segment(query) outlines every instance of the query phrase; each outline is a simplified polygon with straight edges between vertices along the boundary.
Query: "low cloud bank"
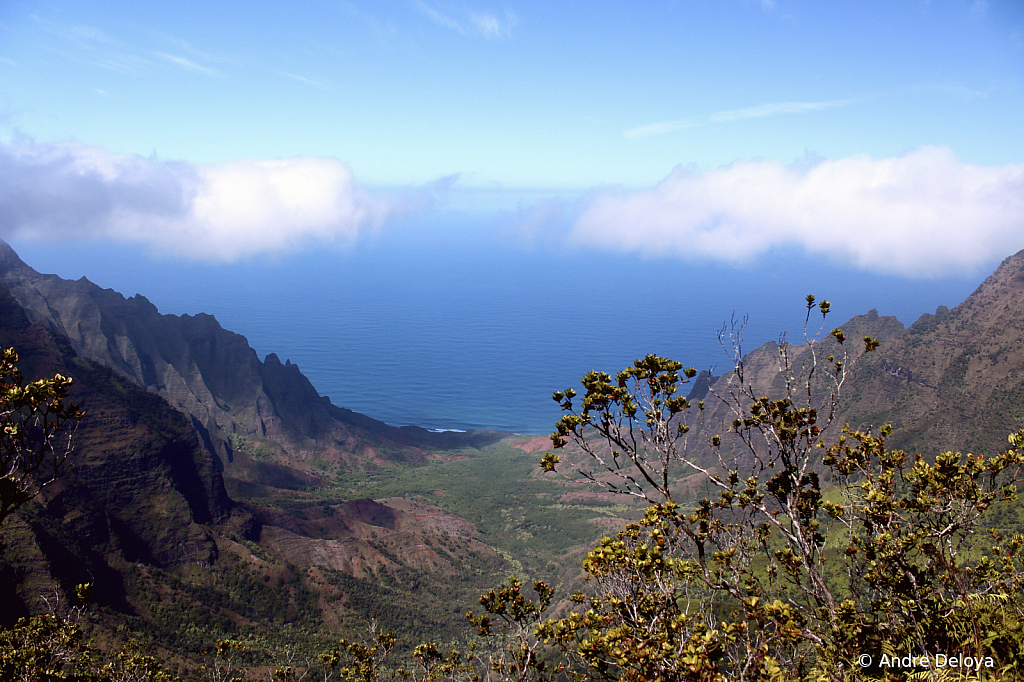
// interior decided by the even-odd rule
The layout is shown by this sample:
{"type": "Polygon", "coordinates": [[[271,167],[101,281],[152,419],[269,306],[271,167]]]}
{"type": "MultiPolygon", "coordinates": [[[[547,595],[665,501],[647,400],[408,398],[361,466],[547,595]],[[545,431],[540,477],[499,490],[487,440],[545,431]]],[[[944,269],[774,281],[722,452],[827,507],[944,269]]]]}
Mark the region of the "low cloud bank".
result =
{"type": "Polygon", "coordinates": [[[211,165],[156,160],[135,155],[115,154],[102,148],[75,143],[48,145],[25,142],[9,146],[0,145],[0,236],[35,239],[102,238],[145,244],[157,252],[201,260],[228,261],[294,249],[310,242],[345,244],[380,224],[392,209],[387,202],[371,196],[356,182],[350,170],[337,159],[308,157],[278,160],[250,160],[211,165]]]}
{"type": "Polygon", "coordinates": [[[696,174],[678,168],[653,189],[634,192],[600,192],[587,199],[569,231],[569,240],[576,244],[647,255],[746,263],[777,247],[798,247],[870,270],[927,278],[968,272],[1024,248],[1024,164],[985,166],[960,163],[947,148],[925,147],[894,158],[876,160],[864,155],[822,162],[810,168],[767,161],[736,162],[719,170],[696,174]]]}
{"type": "MultiPolygon", "coordinates": [[[[876,160],[866,156],[787,165],[771,161],[738,162],[713,171],[695,174],[678,168],[652,189],[633,192],[598,191],[570,207],[557,199],[533,206],[515,222],[531,243],[567,237],[572,244],[648,256],[741,263],[765,257],[775,248],[801,249],[864,269],[920,277],[970,273],[1024,247],[1024,164],[985,166],[960,163],[947,148],[925,147],[894,158],[876,160]]],[[[428,210],[441,185],[387,198],[366,192],[343,163],[330,157],[235,161],[214,166],[112,153],[102,148],[75,143],[47,145],[23,141],[0,147],[0,237],[37,240],[106,239],[143,244],[156,253],[199,260],[231,261],[291,251],[312,244],[350,244],[391,217],[428,210]]]]}

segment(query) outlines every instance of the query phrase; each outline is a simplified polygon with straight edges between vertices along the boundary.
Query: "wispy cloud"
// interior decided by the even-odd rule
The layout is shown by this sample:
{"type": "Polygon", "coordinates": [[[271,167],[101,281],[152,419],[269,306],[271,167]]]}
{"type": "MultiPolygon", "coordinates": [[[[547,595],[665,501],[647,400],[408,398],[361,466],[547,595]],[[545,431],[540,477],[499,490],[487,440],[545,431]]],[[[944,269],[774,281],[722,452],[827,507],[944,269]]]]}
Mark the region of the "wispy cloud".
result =
{"type": "Polygon", "coordinates": [[[113,43],[112,39],[101,30],[96,28],[82,25],[76,25],[68,29],[68,32],[75,37],[82,38],[92,41],[104,43],[113,43]]]}
{"type": "Polygon", "coordinates": [[[191,43],[172,34],[160,33],[159,35],[163,41],[175,47],[178,51],[186,53],[193,57],[206,61],[217,61],[221,58],[211,53],[197,49],[191,43]]]}
{"type": "Polygon", "coordinates": [[[493,39],[509,37],[517,22],[516,16],[510,12],[506,12],[504,18],[499,18],[493,14],[487,13],[482,14],[470,13],[470,20],[472,25],[476,27],[477,31],[486,38],[493,39]]]}
{"type": "Polygon", "coordinates": [[[414,0],[413,5],[437,25],[457,32],[464,35],[477,34],[489,39],[495,39],[509,37],[518,20],[515,14],[507,10],[503,17],[487,12],[479,13],[471,11],[467,12],[464,21],[438,9],[422,0],[414,0]]]}
{"type": "Polygon", "coordinates": [[[156,41],[154,46],[140,46],[92,26],[64,24],[33,15],[32,18],[43,32],[56,39],[53,49],[60,57],[121,73],[142,74],[152,74],[157,71],[160,62],[193,72],[211,76],[220,76],[224,74],[201,62],[222,61],[213,55],[197,50],[187,42],[172,35],[159,33],[145,33],[156,41]]]}
{"type": "Polygon", "coordinates": [[[378,225],[393,212],[405,209],[400,200],[385,200],[367,193],[344,164],[334,158],[303,158],[237,161],[218,165],[204,165],[156,160],[135,155],[115,154],[101,148],[74,143],[46,145],[22,141],[14,146],[0,146],[0,236],[45,239],[108,239],[145,244],[160,252],[199,260],[230,261],[302,247],[310,242],[346,244],[378,225]]]}
{"type": "Polygon", "coordinates": [[[206,75],[217,76],[222,75],[214,70],[196,63],[186,58],[176,55],[169,54],[164,52],[153,52],[153,54],[167,62],[196,73],[202,73],[206,75]]]}
{"type": "Polygon", "coordinates": [[[721,111],[704,118],[687,118],[644,125],[628,129],[623,133],[626,138],[638,138],[662,134],[713,123],[726,123],[746,119],[792,114],[823,110],[855,104],[858,100],[833,100],[821,102],[792,102],[770,103],[747,108],[721,111]]]}
{"type": "Polygon", "coordinates": [[[868,270],[926,277],[973,270],[1024,247],[1024,164],[985,166],[960,163],[947,148],[925,147],[898,157],[883,159],[857,156],[805,166],[765,161],[737,162],[709,173],[691,173],[678,169],[652,189],[630,193],[600,193],[588,199],[570,231],[570,241],[599,248],[657,256],[741,262],[757,258],[776,247],[804,248],[868,270]]]}
{"type": "Polygon", "coordinates": [[[915,86],[908,88],[911,92],[929,95],[936,95],[954,98],[963,101],[969,101],[989,97],[991,93],[988,91],[977,90],[958,83],[946,82],[944,83],[931,83],[915,86]]]}
{"type": "Polygon", "coordinates": [[[452,29],[465,34],[465,30],[459,22],[452,17],[436,9],[422,0],[415,0],[414,6],[430,18],[433,22],[442,27],[452,29]]]}
{"type": "Polygon", "coordinates": [[[278,73],[283,76],[290,78],[308,85],[323,89],[330,89],[330,86],[323,82],[318,80],[295,74],[287,72],[279,71],[278,73]]]}
{"type": "Polygon", "coordinates": [[[723,111],[712,114],[708,120],[714,123],[727,122],[745,119],[790,114],[796,114],[833,108],[847,106],[856,102],[856,100],[833,100],[821,102],[793,102],[771,103],[748,108],[723,111]]]}
{"type": "Polygon", "coordinates": [[[47,34],[57,40],[55,49],[56,53],[69,60],[76,61],[120,73],[140,73],[153,66],[152,61],[126,46],[101,30],[90,26],[80,25],[69,25],[51,21],[37,15],[31,15],[34,22],[47,34]]]}
{"type": "Polygon", "coordinates": [[[693,127],[699,124],[693,119],[679,119],[681,120],[669,121],[645,125],[626,130],[623,135],[628,138],[638,138],[663,134],[679,130],[693,127]]]}
{"type": "Polygon", "coordinates": [[[1018,26],[1011,31],[1010,41],[1014,48],[1018,50],[1024,50],[1024,27],[1018,26]]]}

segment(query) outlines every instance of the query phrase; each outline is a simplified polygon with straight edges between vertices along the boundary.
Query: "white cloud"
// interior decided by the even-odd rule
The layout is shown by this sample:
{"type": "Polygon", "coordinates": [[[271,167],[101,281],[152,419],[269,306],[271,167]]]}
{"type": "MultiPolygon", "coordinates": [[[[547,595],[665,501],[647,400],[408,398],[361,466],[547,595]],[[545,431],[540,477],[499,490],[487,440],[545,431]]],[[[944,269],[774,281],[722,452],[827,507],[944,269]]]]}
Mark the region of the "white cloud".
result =
{"type": "Polygon", "coordinates": [[[78,25],[70,28],[69,31],[74,36],[98,42],[107,43],[114,42],[103,31],[89,26],[78,25]]]}
{"type": "Polygon", "coordinates": [[[706,120],[690,118],[661,122],[639,126],[623,131],[626,138],[638,138],[663,134],[710,123],[726,123],[746,119],[816,111],[855,104],[858,100],[832,100],[821,102],[791,102],[769,103],[747,108],[722,111],[709,115],[706,120]]]}
{"type": "Polygon", "coordinates": [[[0,146],[0,236],[43,239],[93,238],[146,244],[158,252],[204,260],[228,261],[298,248],[310,242],[348,244],[361,233],[379,225],[392,209],[392,204],[368,195],[345,165],[333,158],[303,158],[237,161],[215,166],[153,160],[136,155],[114,154],[98,147],[79,144],[43,145],[22,142],[15,146],[0,146]]]}
{"type": "Polygon", "coordinates": [[[1010,40],[1012,46],[1018,50],[1024,50],[1024,27],[1018,26],[1011,31],[1010,40]]]}
{"type": "Polygon", "coordinates": [[[788,114],[793,114],[844,106],[854,103],[856,100],[834,100],[822,102],[793,102],[771,103],[748,108],[724,111],[713,114],[708,118],[712,122],[727,122],[745,119],[788,114]]]}
{"type": "Polygon", "coordinates": [[[477,13],[471,11],[467,13],[467,18],[462,21],[438,9],[422,0],[414,0],[413,5],[428,17],[436,24],[444,28],[450,29],[464,35],[476,33],[488,39],[493,39],[509,37],[512,30],[518,22],[516,15],[507,10],[503,19],[490,12],[477,13]]]}
{"type": "Polygon", "coordinates": [[[876,160],[864,155],[822,162],[809,168],[768,161],[739,162],[701,175],[677,169],[653,189],[630,193],[600,193],[587,200],[569,232],[570,241],[579,244],[648,255],[741,262],[763,257],[771,248],[804,248],[865,269],[929,277],[955,272],[969,272],[1024,247],[1024,164],[985,166],[960,163],[947,148],[925,147],[894,158],[876,160]]]}
{"type": "Polygon", "coordinates": [[[517,22],[516,16],[510,12],[506,12],[505,18],[499,18],[492,14],[488,13],[479,14],[471,13],[470,20],[480,34],[489,39],[501,38],[510,36],[512,30],[515,26],[517,22]]]}
{"type": "Polygon", "coordinates": [[[96,28],[82,25],[69,25],[51,21],[36,15],[31,15],[31,19],[41,28],[48,37],[56,39],[60,46],[55,52],[63,57],[120,73],[137,73],[147,71],[152,65],[151,59],[143,56],[136,50],[123,44],[111,36],[96,28]]]}
{"type": "Polygon", "coordinates": [[[414,4],[418,9],[429,17],[433,21],[440,26],[455,30],[461,33],[465,33],[465,30],[460,23],[450,16],[439,11],[422,0],[415,0],[414,4]]]}
{"type": "Polygon", "coordinates": [[[279,74],[297,81],[322,89],[330,89],[328,85],[318,80],[311,78],[295,74],[289,72],[279,71],[279,74]]]}
{"type": "Polygon", "coordinates": [[[693,119],[680,119],[682,120],[668,121],[645,125],[637,127],[624,131],[624,136],[628,138],[633,139],[672,132],[678,130],[693,127],[697,125],[693,119]]]}
{"type": "Polygon", "coordinates": [[[194,72],[201,73],[208,75],[220,75],[217,71],[203,66],[183,57],[162,52],[154,52],[153,54],[170,63],[194,72]]]}

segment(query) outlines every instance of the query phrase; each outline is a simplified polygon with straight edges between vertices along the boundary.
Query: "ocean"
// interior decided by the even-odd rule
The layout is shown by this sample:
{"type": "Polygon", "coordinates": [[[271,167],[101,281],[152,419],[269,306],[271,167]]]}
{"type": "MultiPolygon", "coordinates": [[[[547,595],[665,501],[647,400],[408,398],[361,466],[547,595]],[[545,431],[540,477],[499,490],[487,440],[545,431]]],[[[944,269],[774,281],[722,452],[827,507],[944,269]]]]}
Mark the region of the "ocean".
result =
{"type": "Polygon", "coordinates": [[[971,276],[924,280],[868,273],[800,253],[776,253],[741,266],[646,258],[589,250],[532,246],[497,237],[475,237],[464,224],[441,239],[428,239],[429,229],[414,237],[369,239],[346,249],[316,249],[238,264],[191,263],[158,258],[137,247],[84,242],[49,244],[14,241],[11,246],[35,269],[74,279],[83,277],[129,296],[141,292],[165,314],[214,314],[224,327],[245,336],[261,358],[271,352],[298,365],[319,391],[337,404],[394,425],[414,424],[433,429],[489,429],[528,434],[551,433],[560,413],[551,392],[574,386],[591,368],[614,373],[648,352],[672,358],[699,370],[730,367],[716,334],[732,316],[748,316],[744,347],[750,350],[788,331],[790,340],[801,338],[807,293],[834,303],[825,332],[872,307],[907,324],[940,305],[955,306],[973,291],[991,270],[971,276]]]}

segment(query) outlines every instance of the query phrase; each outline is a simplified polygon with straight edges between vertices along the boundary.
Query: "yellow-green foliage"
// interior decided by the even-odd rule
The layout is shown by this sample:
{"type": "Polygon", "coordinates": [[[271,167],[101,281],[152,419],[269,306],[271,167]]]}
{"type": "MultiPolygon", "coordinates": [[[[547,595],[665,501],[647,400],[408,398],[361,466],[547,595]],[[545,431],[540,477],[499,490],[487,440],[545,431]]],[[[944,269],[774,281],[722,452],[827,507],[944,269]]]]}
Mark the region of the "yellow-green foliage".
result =
{"type": "MultiPolygon", "coordinates": [[[[611,679],[624,682],[829,681],[922,679],[921,670],[886,666],[891,658],[969,657],[984,669],[967,671],[973,679],[1021,679],[1024,675],[1024,540],[1015,527],[996,527],[992,520],[1016,519],[1017,484],[1024,469],[1024,430],[1010,435],[1008,449],[985,456],[948,452],[930,459],[887,448],[888,425],[875,433],[844,429],[830,445],[824,439],[854,358],[835,350],[799,368],[790,366],[785,344],[779,347],[783,394],[767,398],[751,387],[735,340],[734,374],[694,406],[679,391],[695,373],[670,360],[649,355],[614,377],[595,371],[583,377],[584,397],[570,390],[554,394],[565,413],[551,439],[556,449],[575,444],[571,455],[544,454],[541,469],[559,474],[569,466],[576,478],[649,503],[642,519],[595,543],[582,562],[587,587],[559,605],[549,584],[535,580],[531,597],[517,576],[479,597],[480,611],[466,614],[477,638],[451,647],[430,640],[415,647],[410,660],[393,661],[397,638],[373,624],[365,640],[344,639],[319,655],[300,658],[294,650],[272,666],[274,679],[471,681],[611,679]],[[685,508],[672,498],[679,469],[700,479],[707,496],[685,508]],[[701,420],[708,400],[720,400],[730,411],[731,426],[726,434],[713,434],[701,420]],[[689,449],[686,439],[691,429],[706,438],[699,457],[689,449]]],[[[24,621],[1,638],[4,665],[16,665],[32,651],[34,665],[95,674],[94,650],[82,645],[76,624],[50,616],[24,621]]],[[[244,645],[221,640],[201,676],[225,681],[240,671],[244,645]]],[[[251,601],[264,594],[240,573],[236,588],[251,601]]],[[[824,336],[840,350],[848,339],[840,329],[824,336]]],[[[878,347],[875,339],[863,338],[865,354],[878,347]]],[[[830,304],[816,304],[824,320],[830,304]]],[[[949,670],[941,670],[934,679],[949,679],[949,670]]],[[[816,302],[808,296],[808,321],[816,302]]]]}
{"type": "Polygon", "coordinates": [[[71,445],[69,431],[83,416],[77,406],[66,402],[72,379],[59,374],[27,383],[17,365],[18,355],[12,347],[0,352],[0,523],[16,509],[34,497],[43,487],[56,480],[65,473],[70,465],[71,445]]]}

